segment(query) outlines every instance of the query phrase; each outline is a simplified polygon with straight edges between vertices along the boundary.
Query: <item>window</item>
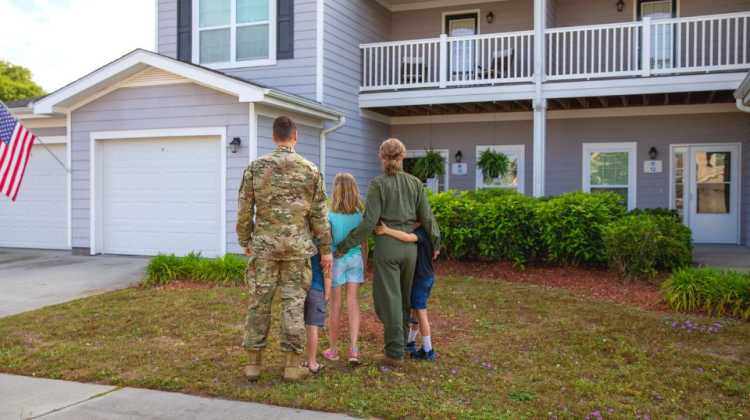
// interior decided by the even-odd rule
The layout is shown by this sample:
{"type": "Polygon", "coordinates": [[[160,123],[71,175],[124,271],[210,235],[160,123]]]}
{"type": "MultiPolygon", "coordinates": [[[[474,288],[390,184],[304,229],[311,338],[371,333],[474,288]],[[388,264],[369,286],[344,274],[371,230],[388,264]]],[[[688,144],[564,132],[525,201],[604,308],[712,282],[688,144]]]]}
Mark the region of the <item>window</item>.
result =
{"type": "Polygon", "coordinates": [[[276,0],[194,0],[193,10],[198,12],[194,13],[193,62],[216,68],[269,65],[274,64],[276,57],[276,41],[275,30],[276,0]]]}
{"type": "Polygon", "coordinates": [[[624,202],[630,210],[636,207],[636,199],[637,143],[583,143],[583,191],[592,193],[613,192],[622,196],[624,202]]]}
{"type": "Polygon", "coordinates": [[[506,154],[510,161],[510,165],[508,173],[503,177],[496,178],[491,180],[485,180],[481,170],[477,165],[476,172],[476,189],[489,188],[503,188],[514,189],[524,194],[525,156],[525,145],[495,145],[493,146],[476,146],[476,160],[478,161],[482,152],[486,150],[492,150],[498,153],[506,154]]]}
{"type": "MultiPolygon", "coordinates": [[[[423,180],[428,188],[434,192],[443,192],[449,189],[449,149],[433,149],[432,151],[439,153],[444,158],[444,175],[440,178],[429,180],[423,180]]],[[[404,171],[413,175],[413,169],[418,159],[426,156],[427,150],[423,149],[412,149],[407,151],[407,155],[403,163],[404,171]]]]}

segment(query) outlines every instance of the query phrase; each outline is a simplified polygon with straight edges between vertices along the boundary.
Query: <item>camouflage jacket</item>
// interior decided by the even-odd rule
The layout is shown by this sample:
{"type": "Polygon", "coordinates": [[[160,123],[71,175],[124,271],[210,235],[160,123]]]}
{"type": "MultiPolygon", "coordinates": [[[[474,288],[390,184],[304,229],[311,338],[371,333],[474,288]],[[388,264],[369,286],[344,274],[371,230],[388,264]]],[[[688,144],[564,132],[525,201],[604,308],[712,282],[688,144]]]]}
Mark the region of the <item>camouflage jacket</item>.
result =
{"type": "Polygon", "coordinates": [[[245,170],[239,193],[238,220],[236,228],[240,245],[244,248],[249,244],[255,257],[276,260],[292,260],[308,258],[319,252],[313,241],[313,237],[318,240],[321,255],[331,253],[331,237],[326,204],[325,187],[322,175],[316,166],[299,155],[290,147],[280,146],[275,151],[256,160],[245,170]]]}

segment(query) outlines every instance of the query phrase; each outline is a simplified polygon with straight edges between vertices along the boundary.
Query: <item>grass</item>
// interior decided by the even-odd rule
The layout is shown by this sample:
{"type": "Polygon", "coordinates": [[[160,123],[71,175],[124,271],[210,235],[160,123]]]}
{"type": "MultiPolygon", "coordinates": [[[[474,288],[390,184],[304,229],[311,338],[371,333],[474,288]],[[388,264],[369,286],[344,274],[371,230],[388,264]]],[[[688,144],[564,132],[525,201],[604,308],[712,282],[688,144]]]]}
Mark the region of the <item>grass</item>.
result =
{"type": "MultiPolygon", "coordinates": [[[[240,346],[246,294],[242,288],[181,289],[149,288],[123,290],[7,318],[0,319],[0,372],[109,384],[149,388],[312,409],[393,418],[582,418],[597,411],[609,418],[634,418],[647,415],[653,418],[738,418],[750,411],[750,325],[737,321],[653,312],[580,298],[559,289],[461,277],[440,279],[432,299],[434,340],[440,358],[434,365],[409,362],[399,369],[383,369],[372,362],[354,370],[342,364],[331,365],[323,375],[295,385],[281,382],[282,363],[277,341],[278,323],[272,327],[271,352],[267,352],[269,367],[256,385],[244,382],[241,369],[247,358],[240,346]]],[[[364,311],[362,351],[369,361],[381,350],[381,328],[373,317],[371,291],[368,285],[362,291],[361,303],[364,311]]]]}
{"type": "Polygon", "coordinates": [[[246,259],[236,255],[228,254],[223,257],[215,258],[204,258],[198,253],[191,253],[183,257],[161,254],[151,259],[146,269],[146,276],[142,284],[146,287],[162,286],[176,280],[189,280],[193,282],[226,286],[241,286],[244,282],[246,259]]]}

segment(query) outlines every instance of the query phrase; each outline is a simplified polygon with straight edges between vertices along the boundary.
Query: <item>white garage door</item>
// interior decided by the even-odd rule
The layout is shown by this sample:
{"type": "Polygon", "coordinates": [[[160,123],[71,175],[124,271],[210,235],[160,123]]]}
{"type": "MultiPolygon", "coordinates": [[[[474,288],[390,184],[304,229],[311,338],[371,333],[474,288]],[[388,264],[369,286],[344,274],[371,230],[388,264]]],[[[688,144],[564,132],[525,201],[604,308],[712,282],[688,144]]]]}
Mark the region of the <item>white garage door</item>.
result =
{"type": "Polygon", "coordinates": [[[200,252],[206,256],[215,256],[221,253],[221,198],[221,170],[218,138],[191,138],[107,140],[98,143],[97,171],[99,176],[97,182],[97,245],[98,251],[111,254],[150,255],[169,253],[184,255],[192,251],[200,252]]]}
{"type": "MultiPolygon", "coordinates": [[[[42,145],[35,145],[32,149],[32,153],[21,188],[15,204],[5,197],[0,197],[0,247],[13,247],[59,249],[68,248],[67,213],[67,175],[64,169],[42,145]]],[[[50,144],[48,149],[64,163],[66,160],[66,146],[62,144],[50,144]]]]}

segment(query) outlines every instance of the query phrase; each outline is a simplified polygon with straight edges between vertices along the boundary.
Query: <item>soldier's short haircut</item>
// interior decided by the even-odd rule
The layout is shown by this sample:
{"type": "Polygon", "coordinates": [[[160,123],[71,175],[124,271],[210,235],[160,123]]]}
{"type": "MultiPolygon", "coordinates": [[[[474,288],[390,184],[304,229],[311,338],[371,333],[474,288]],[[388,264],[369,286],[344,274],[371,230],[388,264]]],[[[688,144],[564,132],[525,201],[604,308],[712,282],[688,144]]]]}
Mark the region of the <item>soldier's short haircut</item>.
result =
{"type": "Polygon", "coordinates": [[[274,140],[281,141],[285,141],[290,139],[292,135],[297,129],[296,125],[289,117],[285,116],[281,116],[276,118],[273,125],[273,136],[274,140]]]}

